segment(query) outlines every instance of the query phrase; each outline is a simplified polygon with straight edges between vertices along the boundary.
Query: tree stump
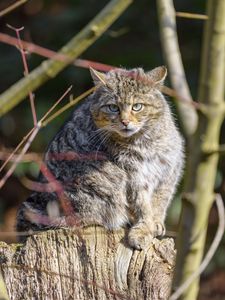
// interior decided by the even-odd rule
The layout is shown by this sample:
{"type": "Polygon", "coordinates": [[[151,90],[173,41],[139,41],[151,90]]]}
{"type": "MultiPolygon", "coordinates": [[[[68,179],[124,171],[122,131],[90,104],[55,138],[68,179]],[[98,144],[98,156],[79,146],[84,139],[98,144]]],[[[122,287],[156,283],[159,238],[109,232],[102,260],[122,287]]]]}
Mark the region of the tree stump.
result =
{"type": "Polygon", "coordinates": [[[143,299],[150,300],[168,299],[170,291],[175,258],[174,241],[170,237],[160,240],[154,239],[148,250],[144,251],[135,250],[129,247],[126,242],[126,229],[113,232],[97,226],[93,226],[78,230],[64,229],[46,231],[29,237],[25,243],[9,245],[0,242],[0,260],[2,273],[10,299],[44,299],[48,300],[69,299],[83,300],[96,299],[100,300],[120,299],[139,300],[143,299]]]}

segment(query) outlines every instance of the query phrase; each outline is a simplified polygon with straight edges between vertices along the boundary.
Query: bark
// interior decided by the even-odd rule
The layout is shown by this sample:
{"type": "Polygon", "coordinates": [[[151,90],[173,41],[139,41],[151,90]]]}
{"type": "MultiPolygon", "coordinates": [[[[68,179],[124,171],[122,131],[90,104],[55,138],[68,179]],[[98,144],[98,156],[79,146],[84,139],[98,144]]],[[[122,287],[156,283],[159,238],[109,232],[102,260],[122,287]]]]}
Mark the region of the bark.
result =
{"type": "Polygon", "coordinates": [[[86,299],[127,299],[166,300],[169,296],[175,257],[174,242],[170,237],[162,240],[154,239],[147,251],[139,251],[131,249],[126,243],[125,230],[110,232],[101,227],[92,227],[78,230],[66,230],[48,231],[29,237],[24,245],[8,245],[4,243],[0,243],[0,260],[2,272],[7,288],[10,299],[55,299],[86,299]]]}
{"type": "MultiPolygon", "coordinates": [[[[202,57],[199,96],[198,98],[200,102],[206,105],[207,109],[204,114],[200,114],[198,128],[196,134],[192,137],[190,152],[187,164],[186,184],[181,219],[181,223],[178,241],[178,251],[174,284],[177,287],[186,280],[193,272],[199,268],[202,258],[204,249],[209,213],[210,209],[214,200],[214,189],[219,153],[213,150],[219,149],[219,142],[221,126],[224,119],[225,107],[224,99],[225,67],[225,0],[208,0],[207,14],[209,18],[205,25],[203,49],[202,57]]],[[[195,280],[183,294],[180,299],[193,300],[197,298],[199,286],[199,280],[195,280]]]]}
{"type": "Polygon", "coordinates": [[[101,36],[108,28],[123,12],[132,2],[134,0],[111,0],[101,12],[74,37],[57,53],[68,57],[68,59],[63,61],[53,59],[55,58],[44,61],[40,66],[33,70],[30,74],[13,85],[7,91],[0,95],[0,116],[1,116],[9,111],[23,100],[30,92],[35,90],[49,80],[53,78],[83,52],[101,36]]]}

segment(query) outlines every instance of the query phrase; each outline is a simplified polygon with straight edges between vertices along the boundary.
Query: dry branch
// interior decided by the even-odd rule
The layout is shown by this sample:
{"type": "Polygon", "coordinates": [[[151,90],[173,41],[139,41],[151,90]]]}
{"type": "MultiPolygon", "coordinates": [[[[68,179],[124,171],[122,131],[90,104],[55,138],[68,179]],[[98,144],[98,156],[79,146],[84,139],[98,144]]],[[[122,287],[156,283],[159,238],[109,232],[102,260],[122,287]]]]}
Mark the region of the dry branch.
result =
{"type": "Polygon", "coordinates": [[[10,299],[79,299],[108,299],[151,300],[168,299],[174,265],[175,252],[173,239],[154,240],[146,252],[134,250],[128,247],[124,237],[125,231],[110,232],[101,227],[89,227],[78,231],[70,230],[47,231],[30,237],[25,244],[18,246],[0,243],[0,259],[2,271],[8,291],[10,299]]]}
{"type": "Polygon", "coordinates": [[[175,11],[172,0],[157,0],[158,15],[160,27],[161,39],[165,59],[168,66],[169,73],[172,85],[177,94],[186,100],[187,104],[183,101],[177,102],[178,111],[180,115],[180,119],[184,132],[187,137],[193,134],[197,127],[198,118],[196,110],[188,103],[192,102],[192,97],[188,85],[185,74],[181,56],[178,42],[176,26],[176,16],[175,11]]]}
{"type": "Polygon", "coordinates": [[[51,59],[45,61],[38,67],[31,72],[27,77],[20,80],[12,86],[7,91],[0,95],[0,116],[4,114],[10,110],[24,99],[28,95],[29,91],[33,91],[45,83],[45,82],[54,77],[67,66],[84,51],[100,36],[104,33],[107,29],[122,13],[132,2],[132,0],[111,0],[99,14],[82,30],[75,37],[71,39],[69,43],[64,46],[58,53],[69,57],[66,61],[62,61],[51,59]]]}

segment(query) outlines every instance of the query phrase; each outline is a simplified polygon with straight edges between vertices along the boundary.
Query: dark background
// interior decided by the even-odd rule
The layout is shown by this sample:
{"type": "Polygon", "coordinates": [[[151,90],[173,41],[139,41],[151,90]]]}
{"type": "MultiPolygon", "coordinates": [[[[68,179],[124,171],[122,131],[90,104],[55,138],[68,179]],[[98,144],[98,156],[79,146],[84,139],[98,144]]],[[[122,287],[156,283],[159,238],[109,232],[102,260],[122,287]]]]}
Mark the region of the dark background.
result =
{"type": "MultiPolygon", "coordinates": [[[[139,0],[134,2],[116,22],[86,51],[82,54],[81,58],[121,67],[130,68],[140,66],[148,70],[164,63],[161,47],[155,0],[139,0]]],[[[9,24],[16,27],[24,26],[24,30],[21,34],[23,39],[56,51],[81,30],[109,1],[90,0],[82,1],[77,0],[65,1],[31,0],[0,20],[0,31],[15,36],[14,32],[5,25],[9,24]]],[[[37,166],[33,163],[22,163],[17,168],[14,176],[10,178],[0,193],[0,239],[10,242],[15,241],[15,236],[6,234],[6,232],[14,230],[15,217],[18,204],[24,200],[30,192],[22,184],[20,180],[24,175],[34,179],[38,172],[37,166]]],[[[72,95],[78,95],[92,86],[91,80],[88,69],[69,66],[55,78],[49,81],[35,92],[35,102],[38,118],[42,116],[70,85],[73,85],[72,95]]],[[[187,77],[194,99],[197,99],[197,90],[201,53],[202,33],[204,21],[181,18],[177,18],[177,23],[179,42],[187,77]]],[[[0,119],[0,147],[14,148],[33,125],[29,101],[26,99],[0,119]]],[[[0,43],[0,93],[5,91],[22,77],[24,72],[20,53],[15,47],[0,43]]],[[[222,270],[225,265],[224,243],[220,248],[204,275],[201,290],[202,299],[210,299],[218,294],[225,292],[225,276],[222,270]],[[208,290],[209,282],[212,287],[208,290]]],[[[43,152],[49,142],[70,112],[60,116],[39,133],[32,145],[31,151],[43,152]]],[[[199,0],[179,1],[174,1],[176,10],[197,13],[205,13],[206,0],[199,0]]],[[[172,232],[176,231],[181,204],[179,192],[170,210],[168,218],[168,229],[172,232]]],[[[217,190],[224,193],[224,160],[220,161],[216,186],[217,190]]],[[[208,244],[213,238],[217,222],[217,215],[213,208],[209,221],[208,244]]],[[[28,54],[27,59],[30,70],[38,66],[43,58],[34,54],[28,54]]],[[[0,5],[0,11],[14,2],[1,0],[0,5]]],[[[169,100],[171,104],[175,112],[174,103],[169,100]]],[[[66,103],[67,99],[62,103],[66,103]]]]}

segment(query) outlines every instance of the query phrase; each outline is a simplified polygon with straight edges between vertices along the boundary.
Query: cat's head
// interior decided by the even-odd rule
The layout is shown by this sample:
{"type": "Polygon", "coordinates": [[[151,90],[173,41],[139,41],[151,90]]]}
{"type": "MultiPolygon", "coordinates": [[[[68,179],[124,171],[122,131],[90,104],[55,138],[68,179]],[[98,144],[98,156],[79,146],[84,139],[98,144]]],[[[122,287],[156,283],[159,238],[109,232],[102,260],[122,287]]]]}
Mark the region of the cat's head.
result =
{"type": "Polygon", "coordinates": [[[99,86],[95,93],[95,96],[91,105],[91,110],[95,124],[99,128],[120,136],[120,137],[127,138],[136,135],[153,122],[158,119],[163,112],[165,107],[165,100],[160,92],[160,88],[167,74],[167,70],[163,65],[146,73],[140,68],[130,70],[120,69],[114,69],[105,74],[91,69],[91,74],[95,84],[99,86]]]}

